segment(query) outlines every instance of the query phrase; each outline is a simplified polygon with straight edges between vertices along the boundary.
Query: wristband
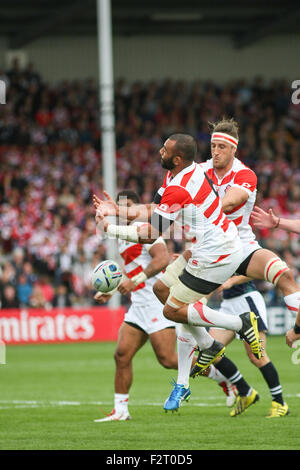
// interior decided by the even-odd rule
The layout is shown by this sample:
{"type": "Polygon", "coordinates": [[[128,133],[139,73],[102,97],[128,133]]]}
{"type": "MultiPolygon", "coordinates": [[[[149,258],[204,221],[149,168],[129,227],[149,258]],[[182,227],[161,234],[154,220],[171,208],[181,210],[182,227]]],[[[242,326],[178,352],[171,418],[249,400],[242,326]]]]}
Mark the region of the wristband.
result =
{"type": "Polygon", "coordinates": [[[123,239],[128,241],[137,242],[139,241],[139,237],[137,229],[138,228],[136,225],[128,226],[109,224],[106,232],[109,237],[118,238],[123,239]]]}
{"type": "Polygon", "coordinates": [[[295,334],[300,334],[300,326],[299,326],[295,323],[294,327],[293,327],[295,334]]]}
{"type": "Polygon", "coordinates": [[[131,281],[137,286],[142,283],[146,281],[148,278],[144,271],[143,271],[131,278],[131,281]]]}
{"type": "Polygon", "coordinates": [[[277,222],[273,228],[277,228],[279,225],[280,221],[280,217],[278,217],[278,221],[277,222]]]}

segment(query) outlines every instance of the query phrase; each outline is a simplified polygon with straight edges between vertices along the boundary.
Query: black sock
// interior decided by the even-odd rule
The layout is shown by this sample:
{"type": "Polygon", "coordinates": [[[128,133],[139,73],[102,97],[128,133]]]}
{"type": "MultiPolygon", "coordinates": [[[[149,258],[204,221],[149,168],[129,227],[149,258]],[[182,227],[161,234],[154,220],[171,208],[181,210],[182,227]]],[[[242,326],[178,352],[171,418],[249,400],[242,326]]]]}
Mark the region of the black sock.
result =
{"type": "Polygon", "coordinates": [[[270,362],[263,366],[259,369],[263,376],[269,388],[272,398],[272,400],[277,402],[283,405],[284,403],[282,395],[282,389],[279,381],[279,377],[276,369],[272,363],[273,362],[270,362]]]}
{"type": "Polygon", "coordinates": [[[241,396],[247,396],[250,390],[250,387],[241,374],[233,362],[227,357],[223,357],[217,364],[214,364],[215,368],[221,372],[229,381],[237,387],[238,391],[241,396]]]}

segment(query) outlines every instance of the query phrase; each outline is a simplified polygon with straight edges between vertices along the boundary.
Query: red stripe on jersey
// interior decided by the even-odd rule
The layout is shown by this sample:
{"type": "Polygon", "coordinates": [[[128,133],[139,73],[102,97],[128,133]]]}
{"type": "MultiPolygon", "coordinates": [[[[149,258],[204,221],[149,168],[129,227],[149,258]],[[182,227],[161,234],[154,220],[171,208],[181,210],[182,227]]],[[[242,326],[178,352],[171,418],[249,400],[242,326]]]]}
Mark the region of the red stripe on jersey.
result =
{"type": "Polygon", "coordinates": [[[240,204],[241,205],[235,207],[232,211],[226,212],[226,215],[234,213],[237,211],[246,204],[247,201],[244,202],[240,204]]]}
{"type": "MultiPolygon", "coordinates": [[[[126,273],[127,277],[131,278],[143,271],[143,270],[142,266],[138,266],[138,267],[129,272],[126,273]]],[[[134,292],[145,287],[145,282],[143,282],[139,284],[132,292],[134,292]]]]}
{"type": "Polygon", "coordinates": [[[187,184],[194,172],[196,168],[196,165],[194,169],[183,176],[180,183],[180,186],[185,187],[186,187],[187,184]]]}
{"type": "Polygon", "coordinates": [[[208,218],[210,217],[219,205],[219,199],[220,198],[216,197],[212,204],[209,207],[204,213],[205,217],[208,218]]]}
{"type": "Polygon", "coordinates": [[[120,254],[121,256],[124,260],[125,265],[126,265],[135,260],[142,252],[143,247],[142,244],[134,244],[125,250],[121,253],[120,254]]]}
{"type": "Polygon", "coordinates": [[[189,204],[193,202],[192,198],[188,191],[184,188],[179,186],[170,185],[165,190],[159,205],[158,204],[158,209],[163,212],[170,214],[172,214],[180,211],[184,206],[189,204]]]}
{"type": "Polygon", "coordinates": [[[231,182],[232,179],[236,173],[237,172],[231,171],[232,172],[228,175],[221,181],[220,186],[225,184],[229,184],[227,183],[231,182]]]}
{"type": "Polygon", "coordinates": [[[193,305],[194,307],[197,311],[202,319],[203,320],[208,323],[211,324],[215,324],[211,322],[205,317],[205,316],[203,312],[203,304],[199,301],[193,305]]]}
{"type": "Polygon", "coordinates": [[[236,226],[240,225],[243,219],[243,216],[242,216],[238,218],[237,218],[233,220],[232,220],[236,226]]]}
{"type": "Polygon", "coordinates": [[[221,226],[221,228],[222,228],[224,232],[226,232],[229,226],[229,220],[227,218],[226,216],[221,226]]]}
{"type": "Polygon", "coordinates": [[[252,192],[256,189],[257,183],[257,177],[255,173],[249,168],[245,166],[245,169],[239,170],[236,174],[234,178],[233,183],[245,188],[246,189],[250,190],[252,192]]]}
{"type": "Polygon", "coordinates": [[[287,305],[287,307],[289,310],[298,312],[298,308],[297,308],[290,306],[287,305]]]}
{"type": "Polygon", "coordinates": [[[214,184],[218,184],[218,181],[213,169],[214,168],[209,168],[211,169],[208,169],[206,173],[208,177],[212,180],[214,184]]]}
{"type": "Polygon", "coordinates": [[[212,192],[212,188],[206,178],[205,178],[199,190],[195,196],[194,201],[195,204],[202,204],[205,200],[210,194],[212,192]]]}
{"type": "Polygon", "coordinates": [[[214,225],[218,225],[220,221],[223,216],[223,211],[221,207],[220,213],[218,217],[213,223],[214,225]]]}
{"type": "Polygon", "coordinates": [[[161,187],[164,188],[166,188],[168,183],[168,181],[171,177],[171,172],[169,171],[168,170],[163,181],[163,183],[161,187]]]}
{"type": "Polygon", "coordinates": [[[221,261],[230,255],[228,254],[224,255],[221,255],[216,261],[211,263],[212,264],[213,264],[217,263],[221,261]]]}

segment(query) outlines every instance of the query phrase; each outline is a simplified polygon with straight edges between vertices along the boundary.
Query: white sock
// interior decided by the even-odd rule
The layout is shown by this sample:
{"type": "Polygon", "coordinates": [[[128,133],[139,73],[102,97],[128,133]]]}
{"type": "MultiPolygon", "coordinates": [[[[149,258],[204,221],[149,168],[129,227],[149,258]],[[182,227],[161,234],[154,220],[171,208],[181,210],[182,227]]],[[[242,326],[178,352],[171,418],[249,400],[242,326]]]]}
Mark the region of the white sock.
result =
{"type": "Polygon", "coordinates": [[[287,307],[292,314],[296,316],[297,316],[299,308],[300,302],[300,293],[299,291],[292,294],[285,296],[284,299],[285,302],[287,307]]]}
{"type": "Polygon", "coordinates": [[[209,378],[215,381],[220,384],[222,382],[228,382],[228,379],[216,369],[214,365],[212,364],[210,367],[210,371],[208,377],[209,378]]]}
{"type": "Polygon", "coordinates": [[[210,308],[198,301],[194,304],[189,304],[188,309],[187,318],[188,316],[188,324],[196,326],[214,326],[223,328],[235,331],[239,331],[242,327],[242,321],[240,317],[219,312],[210,308]]]}
{"type": "Polygon", "coordinates": [[[206,349],[211,346],[214,340],[211,335],[207,332],[205,328],[201,327],[197,327],[190,325],[186,324],[184,325],[180,325],[177,330],[177,341],[178,363],[178,372],[177,383],[184,385],[185,388],[188,388],[189,384],[189,376],[192,364],[193,356],[193,352],[196,346],[198,345],[200,349],[206,349]]]}
{"type": "Polygon", "coordinates": [[[191,368],[193,357],[193,352],[197,344],[193,336],[189,330],[189,325],[180,325],[177,330],[177,342],[178,364],[178,368],[177,383],[183,385],[187,389],[189,385],[189,376],[191,368]]]}
{"type": "Polygon", "coordinates": [[[211,347],[214,341],[214,339],[207,331],[204,327],[195,326],[187,324],[185,326],[190,332],[193,336],[197,343],[201,351],[208,348],[211,347]]]}
{"type": "Polygon", "coordinates": [[[129,394],[123,394],[115,393],[114,396],[114,408],[116,412],[116,413],[121,412],[128,412],[128,406],[129,394]]]}

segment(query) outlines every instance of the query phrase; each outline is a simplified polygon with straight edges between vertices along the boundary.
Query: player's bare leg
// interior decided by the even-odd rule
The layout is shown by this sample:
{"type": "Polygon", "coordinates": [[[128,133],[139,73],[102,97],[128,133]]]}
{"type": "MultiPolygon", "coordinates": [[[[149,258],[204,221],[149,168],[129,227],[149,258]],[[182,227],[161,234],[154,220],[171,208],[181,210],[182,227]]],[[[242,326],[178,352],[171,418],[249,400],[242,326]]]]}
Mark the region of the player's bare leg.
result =
{"type": "Polygon", "coordinates": [[[156,296],[163,305],[165,305],[166,302],[170,293],[170,289],[162,282],[163,281],[157,280],[153,287],[153,291],[156,296]]]}
{"type": "Polygon", "coordinates": [[[114,357],[116,365],[115,380],[115,393],[122,394],[128,394],[130,388],[132,384],[133,377],[132,368],[132,359],[137,352],[146,342],[148,338],[148,335],[142,331],[124,322],[120,327],[116,351],[115,352],[114,357]]]}
{"type": "Polygon", "coordinates": [[[156,332],[149,335],[149,339],[158,361],[163,367],[170,369],[177,369],[178,361],[176,350],[176,335],[175,328],[167,328],[156,332]]]}
{"type": "Polygon", "coordinates": [[[148,335],[142,331],[124,322],[120,327],[119,332],[117,346],[114,356],[116,365],[115,378],[115,384],[114,407],[113,411],[105,418],[94,420],[96,422],[114,421],[121,420],[126,420],[130,419],[128,408],[129,391],[133,381],[132,360],[137,351],[144,345],[148,338],[148,335]]]}
{"type": "MultiPolygon", "coordinates": [[[[263,248],[254,252],[250,261],[248,265],[246,275],[255,279],[265,279],[265,268],[268,263],[273,259],[277,258],[277,255],[271,251],[263,248]]],[[[288,267],[283,267],[282,265],[281,274],[280,269],[276,273],[274,270],[274,275],[269,277],[270,283],[275,277],[274,283],[281,291],[284,297],[285,296],[299,292],[300,288],[296,282],[292,272],[288,267]],[[276,276],[278,276],[278,281],[276,281],[276,276]]],[[[273,269],[271,265],[269,270],[273,269]]],[[[275,264],[274,262],[273,268],[275,264]]]]}

